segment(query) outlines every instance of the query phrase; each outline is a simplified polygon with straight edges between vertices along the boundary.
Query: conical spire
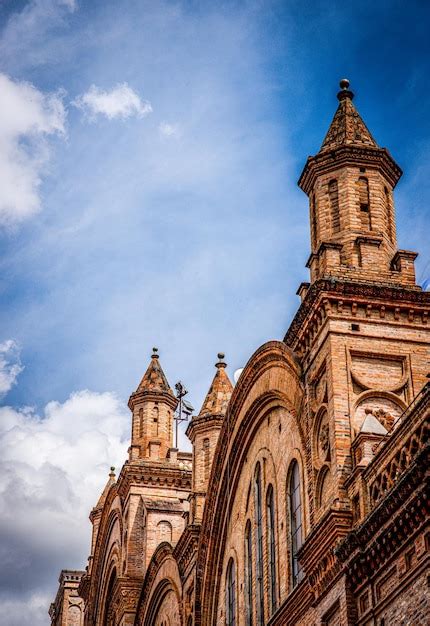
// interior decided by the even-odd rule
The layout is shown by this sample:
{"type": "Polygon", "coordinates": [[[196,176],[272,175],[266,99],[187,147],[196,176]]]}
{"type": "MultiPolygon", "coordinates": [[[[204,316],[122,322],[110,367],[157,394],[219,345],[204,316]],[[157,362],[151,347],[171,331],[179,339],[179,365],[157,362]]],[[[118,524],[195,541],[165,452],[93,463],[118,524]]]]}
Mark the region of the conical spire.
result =
{"type": "Polygon", "coordinates": [[[332,150],[341,146],[373,147],[378,148],[377,144],[354,106],[352,101],[354,96],[353,92],[349,90],[349,81],[343,78],[340,82],[341,91],[338,94],[339,105],[321,147],[320,152],[332,150]]]}
{"type": "Polygon", "coordinates": [[[226,364],[224,361],[224,354],[220,353],[218,355],[218,361],[215,366],[217,370],[209,390],[204,401],[200,411],[199,416],[208,415],[225,415],[227,407],[232,394],[233,388],[232,384],[225,370],[226,364]]]}
{"type": "Polygon", "coordinates": [[[116,481],[115,471],[115,467],[111,466],[110,469],[109,477],[107,482],[94,509],[94,510],[98,510],[103,508],[105,502],[108,494],[111,487],[116,481]]]}
{"type": "Polygon", "coordinates": [[[153,348],[153,352],[150,363],[135,393],[149,392],[156,393],[167,393],[174,397],[173,391],[172,391],[162,368],[159,362],[158,348],[153,348]]]}

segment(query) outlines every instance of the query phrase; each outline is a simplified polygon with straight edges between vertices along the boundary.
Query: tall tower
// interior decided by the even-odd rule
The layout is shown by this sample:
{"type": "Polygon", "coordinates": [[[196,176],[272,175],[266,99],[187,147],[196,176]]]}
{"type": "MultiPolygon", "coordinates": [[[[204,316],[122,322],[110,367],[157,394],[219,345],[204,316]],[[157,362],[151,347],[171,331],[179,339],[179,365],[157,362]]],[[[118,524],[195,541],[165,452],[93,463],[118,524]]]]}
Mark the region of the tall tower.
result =
{"type": "Polygon", "coordinates": [[[129,460],[148,458],[155,459],[166,458],[167,453],[173,446],[173,418],[177,400],[170,387],[159,361],[158,350],[154,348],[150,363],[142,379],[135,392],[130,397],[128,405],[132,413],[132,430],[131,445],[129,449],[129,460]]]}
{"type": "Polygon", "coordinates": [[[334,511],[346,513],[336,528],[347,528],[350,513],[358,521],[368,509],[368,502],[350,476],[373,457],[376,442],[389,434],[397,419],[425,384],[430,360],[429,296],[415,282],[414,261],[416,253],[397,249],[394,211],[393,190],[402,172],[387,150],[379,147],[354,106],[348,80],[341,80],[338,108],[319,152],[308,158],[298,184],[309,197],[311,230],[310,281],[299,287],[302,303],[285,337],[285,341],[301,358],[306,383],[307,409],[305,428],[308,434],[307,465],[310,469],[310,515],[312,526],[334,511]]]}
{"type": "Polygon", "coordinates": [[[233,389],[232,384],[226,372],[226,364],[224,360],[224,354],[219,353],[216,365],[216,372],[211,385],[200,410],[199,415],[193,418],[187,430],[187,434],[193,445],[193,462],[191,503],[190,510],[190,523],[201,522],[203,513],[203,508],[215,451],[219,435],[233,389]]]}
{"type": "Polygon", "coordinates": [[[318,155],[309,157],[299,180],[299,186],[309,197],[311,233],[311,253],[308,263],[311,274],[311,281],[330,276],[361,280],[366,279],[409,286],[415,286],[414,260],[417,253],[397,250],[393,195],[393,191],[402,173],[386,148],[379,147],[354,106],[353,102],[354,94],[349,88],[349,80],[343,79],[340,84],[341,90],[338,94],[339,105],[318,155]]]}

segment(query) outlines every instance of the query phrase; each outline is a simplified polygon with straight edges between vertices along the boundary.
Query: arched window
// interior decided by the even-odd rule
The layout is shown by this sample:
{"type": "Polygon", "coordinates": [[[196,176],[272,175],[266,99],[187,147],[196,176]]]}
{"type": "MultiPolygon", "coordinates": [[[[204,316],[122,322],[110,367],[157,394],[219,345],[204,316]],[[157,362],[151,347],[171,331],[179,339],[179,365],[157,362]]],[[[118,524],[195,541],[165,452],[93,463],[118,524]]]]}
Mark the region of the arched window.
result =
{"type": "Polygon", "coordinates": [[[332,233],[338,233],[340,230],[340,218],[339,207],[338,186],[338,181],[334,179],[329,182],[328,186],[328,190],[329,194],[331,215],[332,233]]]}
{"type": "Polygon", "coordinates": [[[267,512],[267,535],[269,564],[269,585],[271,609],[272,613],[277,609],[277,588],[276,565],[276,541],[275,518],[274,493],[272,485],[270,485],[268,489],[266,502],[267,512]]]}
{"type": "Polygon", "coordinates": [[[386,218],[387,226],[387,230],[390,241],[392,242],[394,241],[393,232],[393,221],[394,217],[393,215],[391,199],[390,193],[387,187],[384,187],[385,199],[386,218]]]}
{"type": "Polygon", "coordinates": [[[152,409],[152,416],[153,428],[152,426],[153,432],[153,436],[158,437],[159,433],[159,410],[158,406],[154,406],[152,409]]]}
{"type": "Polygon", "coordinates": [[[298,463],[294,460],[291,465],[290,469],[288,489],[289,516],[290,528],[291,561],[292,577],[292,583],[294,587],[302,579],[302,571],[297,556],[297,554],[302,544],[303,537],[302,532],[302,516],[301,493],[300,471],[298,463]]]}
{"type": "Polygon", "coordinates": [[[236,582],[235,563],[233,559],[231,558],[228,565],[227,572],[226,599],[226,626],[236,626],[236,582]]]}
{"type": "Polygon", "coordinates": [[[359,200],[360,212],[360,219],[362,227],[367,230],[371,230],[371,220],[370,207],[369,188],[368,179],[364,177],[360,177],[358,181],[359,200]]]}
{"type": "Polygon", "coordinates": [[[317,210],[315,196],[313,192],[310,198],[311,228],[311,240],[313,249],[315,249],[317,245],[318,235],[318,227],[317,210]]]}
{"type": "Polygon", "coordinates": [[[209,438],[205,438],[203,441],[204,461],[204,478],[206,481],[209,477],[210,467],[210,443],[209,438]]]}
{"type": "Polygon", "coordinates": [[[245,533],[245,591],[246,595],[245,599],[246,603],[246,626],[253,626],[253,587],[252,564],[252,530],[250,520],[247,521],[245,533]]]}
{"type": "Polygon", "coordinates": [[[261,474],[261,469],[260,464],[257,464],[255,472],[254,485],[255,511],[256,535],[256,560],[257,594],[257,626],[264,626],[264,583],[263,574],[264,570],[263,563],[263,543],[262,520],[262,497],[261,474]]]}

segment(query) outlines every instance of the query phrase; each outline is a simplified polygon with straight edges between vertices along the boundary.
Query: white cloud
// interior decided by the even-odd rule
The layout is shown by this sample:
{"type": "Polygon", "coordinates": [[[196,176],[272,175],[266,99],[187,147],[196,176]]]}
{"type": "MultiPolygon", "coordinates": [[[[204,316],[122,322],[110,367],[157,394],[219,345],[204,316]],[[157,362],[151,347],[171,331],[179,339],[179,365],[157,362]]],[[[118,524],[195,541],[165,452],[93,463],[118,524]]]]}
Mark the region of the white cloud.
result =
{"type": "Polygon", "coordinates": [[[152,106],[148,101],[142,100],[138,94],[125,82],[116,86],[110,91],[104,91],[92,84],[87,92],[77,97],[72,104],[86,113],[91,119],[98,115],[105,115],[108,119],[121,118],[126,118],[134,116],[142,117],[152,112],[152,106]]]}
{"type": "Polygon", "coordinates": [[[16,382],[18,375],[22,372],[23,368],[20,362],[19,348],[17,344],[14,340],[8,340],[0,344],[0,396],[6,394],[16,382]]]}
{"type": "Polygon", "coordinates": [[[13,81],[9,76],[0,73],[0,167],[0,225],[12,225],[25,219],[39,211],[41,207],[39,188],[50,154],[48,136],[65,134],[65,114],[61,92],[54,94],[44,94],[29,83],[13,81]]]}
{"type": "Polygon", "coordinates": [[[175,137],[179,136],[179,129],[177,125],[172,124],[165,122],[161,122],[158,127],[161,134],[166,137],[175,137]]]}
{"type": "Polygon", "coordinates": [[[33,603],[38,610],[44,603],[45,614],[55,595],[56,577],[62,568],[84,568],[89,549],[91,530],[88,515],[98,498],[108,478],[109,466],[113,464],[120,468],[125,459],[131,421],[128,412],[114,393],[97,393],[85,390],[74,393],[63,403],[52,401],[46,405],[43,415],[39,415],[31,408],[16,409],[11,407],[0,407],[0,547],[0,586],[6,595],[1,605],[2,615],[8,614],[8,624],[19,624],[27,606],[27,615],[32,613],[33,603]],[[52,597],[40,598],[37,593],[52,588],[52,597]],[[21,594],[18,603],[13,600],[18,590],[27,590],[24,598],[21,594]],[[38,572],[37,582],[34,578],[34,571],[38,572]]]}

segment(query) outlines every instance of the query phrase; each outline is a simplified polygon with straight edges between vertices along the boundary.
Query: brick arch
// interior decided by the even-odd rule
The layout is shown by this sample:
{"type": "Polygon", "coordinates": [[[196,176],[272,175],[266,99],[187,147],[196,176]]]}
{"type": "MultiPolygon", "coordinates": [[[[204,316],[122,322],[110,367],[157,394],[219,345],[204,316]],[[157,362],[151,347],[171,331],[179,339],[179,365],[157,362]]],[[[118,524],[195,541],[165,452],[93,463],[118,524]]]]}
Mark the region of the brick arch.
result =
{"type": "Polygon", "coordinates": [[[178,624],[172,622],[169,626],[181,626],[184,622],[183,608],[181,603],[182,591],[182,584],[178,566],[172,546],[167,542],[163,542],[158,546],[153,555],[146,572],[137,608],[135,622],[135,626],[153,626],[157,624],[156,619],[159,611],[168,594],[173,593],[176,599],[179,618],[178,624]]]}
{"type": "Polygon", "coordinates": [[[228,495],[236,492],[243,467],[246,462],[246,451],[254,440],[265,418],[276,409],[280,408],[285,410],[293,421],[300,446],[304,451],[304,433],[299,418],[301,413],[303,400],[303,388],[301,382],[301,368],[295,355],[284,343],[273,341],[264,345],[253,355],[244,369],[233,393],[220,435],[215,453],[202,524],[202,534],[207,540],[200,543],[197,559],[197,575],[196,588],[197,605],[195,624],[216,625],[218,601],[222,577],[231,499],[228,495]]]}
{"type": "Polygon", "coordinates": [[[117,569],[117,576],[120,576],[120,566],[122,559],[123,515],[121,502],[117,492],[117,486],[113,484],[106,498],[98,531],[91,571],[91,582],[88,595],[86,612],[93,615],[93,622],[98,626],[102,624],[101,619],[103,612],[103,594],[107,584],[109,575],[114,565],[117,569]],[[117,539],[113,538],[116,533],[117,539]]]}
{"type": "Polygon", "coordinates": [[[111,581],[113,571],[115,570],[115,580],[120,576],[122,556],[122,547],[121,538],[123,533],[122,524],[122,518],[118,509],[113,509],[107,519],[107,532],[102,538],[102,544],[98,560],[95,564],[97,574],[92,579],[96,585],[94,597],[94,607],[95,625],[102,626],[109,624],[106,620],[107,603],[109,600],[107,591],[111,581]],[[114,539],[116,529],[117,531],[118,539],[114,539]]]}

